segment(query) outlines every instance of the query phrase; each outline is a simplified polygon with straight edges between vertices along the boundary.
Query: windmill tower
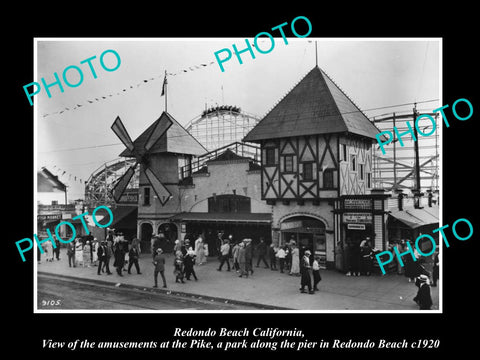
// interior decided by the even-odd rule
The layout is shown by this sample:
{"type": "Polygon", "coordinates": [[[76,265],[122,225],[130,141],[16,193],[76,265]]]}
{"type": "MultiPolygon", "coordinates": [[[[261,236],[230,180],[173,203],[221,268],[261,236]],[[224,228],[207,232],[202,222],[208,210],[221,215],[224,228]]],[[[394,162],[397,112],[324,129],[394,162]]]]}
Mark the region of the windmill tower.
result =
{"type": "Polygon", "coordinates": [[[112,191],[113,198],[118,202],[134,173],[135,167],[140,166],[137,228],[137,236],[143,243],[142,249],[147,251],[152,234],[163,233],[168,240],[174,240],[180,236],[179,231],[175,225],[170,223],[168,219],[180,211],[179,180],[179,167],[191,163],[192,158],[208,151],[180,125],[171,115],[164,111],[158,119],[151,125],[136,139],[132,141],[121,120],[118,116],[111,128],[127,148],[119,156],[126,157],[132,157],[137,160],[118,181],[112,191]]]}

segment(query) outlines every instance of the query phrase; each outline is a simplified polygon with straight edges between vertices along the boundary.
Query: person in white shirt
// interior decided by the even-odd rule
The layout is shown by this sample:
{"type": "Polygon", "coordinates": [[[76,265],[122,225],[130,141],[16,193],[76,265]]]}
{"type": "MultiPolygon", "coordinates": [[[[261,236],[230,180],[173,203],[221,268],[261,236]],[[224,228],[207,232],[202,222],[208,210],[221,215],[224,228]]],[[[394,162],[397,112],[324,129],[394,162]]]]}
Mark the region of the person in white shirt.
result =
{"type": "Polygon", "coordinates": [[[229,240],[227,239],[226,238],[223,242],[223,244],[220,249],[221,255],[221,261],[218,269],[216,270],[221,271],[224,264],[226,261],[227,267],[227,271],[230,271],[230,264],[229,260],[230,248],[229,240]]]}
{"type": "Polygon", "coordinates": [[[280,272],[283,273],[284,273],[285,260],[286,256],[286,252],[284,248],[283,247],[279,247],[278,252],[277,250],[276,257],[278,258],[279,262],[280,272]]]}

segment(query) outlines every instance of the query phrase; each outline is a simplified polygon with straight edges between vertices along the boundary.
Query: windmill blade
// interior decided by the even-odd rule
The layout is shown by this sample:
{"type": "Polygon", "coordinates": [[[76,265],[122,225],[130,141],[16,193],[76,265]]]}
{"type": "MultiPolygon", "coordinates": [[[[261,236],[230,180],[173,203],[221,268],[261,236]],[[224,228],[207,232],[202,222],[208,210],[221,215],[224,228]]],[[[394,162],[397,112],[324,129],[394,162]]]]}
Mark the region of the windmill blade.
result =
{"type": "Polygon", "coordinates": [[[133,151],[134,147],[134,145],[127,131],[120,118],[119,119],[118,115],[111,127],[112,130],[127,148],[128,150],[133,151]]]}
{"type": "Polygon", "coordinates": [[[167,188],[163,185],[153,172],[153,171],[148,168],[147,167],[144,171],[144,172],[154,191],[163,207],[170,198],[171,194],[167,188]]]}
{"type": "Polygon", "coordinates": [[[124,192],[130,181],[130,180],[134,174],[135,170],[135,168],[137,164],[136,163],[128,169],[122,176],[113,188],[112,193],[115,202],[119,202],[124,192]]]}
{"type": "Polygon", "coordinates": [[[152,132],[151,133],[144,146],[146,151],[148,152],[159,139],[163,136],[173,123],[166,114],[164,117],[163,114],[159,121],[156,122],[152,132]]]}

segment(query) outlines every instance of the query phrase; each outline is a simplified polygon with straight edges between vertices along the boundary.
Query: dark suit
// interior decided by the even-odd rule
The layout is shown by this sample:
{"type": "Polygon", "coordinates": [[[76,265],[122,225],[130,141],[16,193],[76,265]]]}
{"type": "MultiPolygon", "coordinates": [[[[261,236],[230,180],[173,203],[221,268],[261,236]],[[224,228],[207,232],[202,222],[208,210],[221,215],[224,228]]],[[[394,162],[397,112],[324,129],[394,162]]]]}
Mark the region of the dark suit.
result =
{"type": "Polygon", "coordinates": [[[159,272],[161,276],[163,281],[163,287],[167,288],[166,282],[165,275],[164,277],[165,263],[165,258],[162,254],[158,254],[154,257],[154,261],[153,263],[155,267],[154,270],[154,283],[155,283],[154,287],[157,287],[158,283],[157,282],[159,272]]]}
{"type": "Polygon", "coordinates": [[[106,269],[107,274],[111,273],[109,269],[108,253],[107,246],[105,245],[101,245],[97,250],[97,255],[99,262],[97,272],[100,275],[101,270],[103,266],[104,264],[106,269]]]}
{"type": "Polygon", "coordinates": [[[419,286],[419,289],[416,296],[413,300],[419,305],[421,311],[422,310],[430,310],[433,303],[432,302],[430,290],[430,285],[426,284],[424,284],[419,286]]]}
{"type": "Polygon", "coordinates": [[[138,260],[139,256],[139,252],[137,248],[136,247],[132,247],[129,252],[129,259],[128,272],[130,275],[131,268],[134,263],[137,271],[137,274],[140,274],[140,270],[138,260]]]}
{"type": "Polygon", "coordinates": [[[304,255],[300,262],[301,284],[301,291],[305,293],[305,286],[307,286],[309,292],[311,293],[312,291],[312,282],[310,273],[311,271],[310,258],[305,255],[304,255]]]}

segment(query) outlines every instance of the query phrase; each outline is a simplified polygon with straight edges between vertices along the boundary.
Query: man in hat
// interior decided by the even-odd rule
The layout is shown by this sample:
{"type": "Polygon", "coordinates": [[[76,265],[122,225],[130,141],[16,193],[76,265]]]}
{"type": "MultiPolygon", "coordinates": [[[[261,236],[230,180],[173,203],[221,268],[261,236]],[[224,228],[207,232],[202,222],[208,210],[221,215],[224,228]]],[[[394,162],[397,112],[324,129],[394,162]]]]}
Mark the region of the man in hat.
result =
{"type": "Polygon", "coordinates": [[[260,241],[256,248],[258,257],[256,267],[258,268],[262,260],[265,265],[265,268],[269,268],[269,266],[265,258],[265,257],[267,254],[267,245],[263,237],[260,237],[260,241]]]}
{"type": "Polygon", "coordinates": [[[253,267],[253,252],[252,239],[248,238],[244,240],[245,244],[245,256],[246,270],[247,274],[249,271],[253,275],[254,272],[253,267]]]}
{"type": "Polygon", "coordinates": [[[132,241],[132,245],[129,251],[129,259],[128,270],[128,274],[131,274],[131,269],[134,264],[138,275],[141,274],[139,264],[140,251],[139,250],[139,240],[135,237],[132,241]]]}
{"type": "Polygon", "coordinates": [[[429,280],[428,276],[422,274],[417,277],[415,282],[416,286],[420,289],[418,290],[417,294],[413,300],[418,304],[421,310],[430,310],[433,303],[432,302],[430,288],[429,280]]]}
{"type": "Polygon", "coordinates": [[[220,260],[221,259],[219,267],[219,268],[216,270],[221,271],[224,264],[226,263],[227,265],[227,271],[230,271],[229,255],[230,253],[230,244],[228,239],[224,239],[226,240],[223,240],[223,244],[220,249],[221,256],[220,260]]]}
{"type": "Polygon", "coordinates": [[[161,248],[157,248],[153,263],[155,267],[154,270],[154,285],[153,287],[157,288],[158,286],[158,273],[160,273],[163,281],[163,288],[167,288],[166,281],[164,273],[165,267],[165,258],[163,255],[163,251],[161,248]]]}
{"type": "Polygon", "coordinates": [[[109,252],[107,247],[107,243],[104,239],[101,243],[97,250],[97,256],[99,263],[98,262],[97,274],[100,275],[103,268],[105,266],[106,271],[109,276],[111,273],[109,267],[109,252]]]}
{"type": "Polygon", "coordinates": [[[310,257],[311,253],[309,249],[305,250],[304,255],[300,263],[301,283],[301,285],[300,289],[301,293],[306,293],[305,288],[305,286],[307,286],[309,294],[313,294],[311,277],[310,272],[311,272],[310,257]]]}
{"type": "Polygon", "coordinates": [[[371,246],[370,238],[366,236],[366,239],[362,241],[361,245],[360,246],[360,253],[361,257],[360,262],[360,273],[363,275],[371,276],[372,267],[373,253],[371,246]]]}
{"type": "Polygon", "coordinates": [[[186,238],[181,246],[180,251],[181,251],[183,256],[185,257],[191,245],[190,244],[190,240],[186,238]]]}

